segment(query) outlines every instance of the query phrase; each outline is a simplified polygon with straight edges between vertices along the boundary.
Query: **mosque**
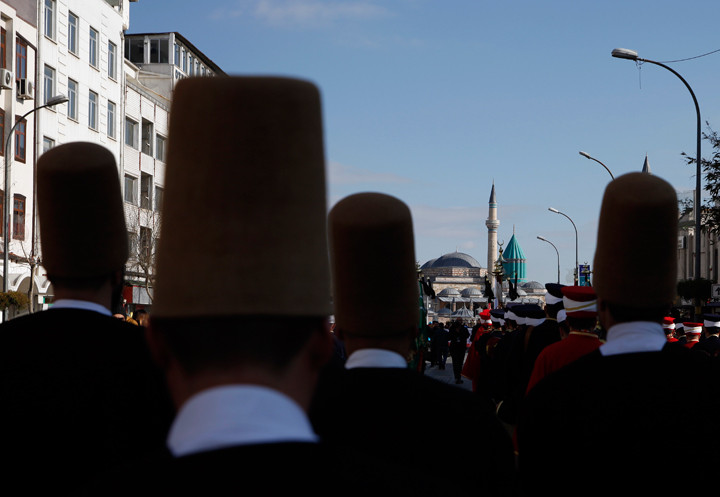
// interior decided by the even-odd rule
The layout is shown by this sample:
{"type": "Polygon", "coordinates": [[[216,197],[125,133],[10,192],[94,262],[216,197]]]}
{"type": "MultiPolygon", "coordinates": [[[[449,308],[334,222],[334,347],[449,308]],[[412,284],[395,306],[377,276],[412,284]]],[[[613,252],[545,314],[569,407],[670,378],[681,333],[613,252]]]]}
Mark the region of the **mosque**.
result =
{"type": "Polygon", "coordinates": [[[430,283],[435,294],[435,298],[424,296],[429,319],[444,322],[458,317],[471,321],[477,318],[478,311],[487,308],[492,308],[510,302],[544,304],[545,286],[535,281],[526,281],[526,258],[514,232],[505,249],[497,241],[497,231],[499,224],[495,187],[493,182],[489,202],[489,213],[486,222],[488,237],[487,265],[484,269],[475,258],[468,254],[457,251],[428,261],[421,265],[419,273],[430,283]],[[516,286],[518,297],[514,300],[509,300],[509,291],[508,278],[516,286]],[[495,298],[488,299],[485,285],[489,285],[495,298]],[[502,280],[501,286],[497,281],[502,280]]]}

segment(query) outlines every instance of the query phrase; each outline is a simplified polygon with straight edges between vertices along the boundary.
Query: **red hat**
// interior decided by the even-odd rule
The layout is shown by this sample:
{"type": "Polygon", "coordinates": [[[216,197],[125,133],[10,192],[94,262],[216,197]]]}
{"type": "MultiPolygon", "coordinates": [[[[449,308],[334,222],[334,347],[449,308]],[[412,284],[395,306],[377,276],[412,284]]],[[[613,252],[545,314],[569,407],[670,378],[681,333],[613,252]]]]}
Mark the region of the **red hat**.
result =
{"type": "Polygon", "coordinates": [[[597,298],[594,289],[588,286],[562,286],[564,308],[568,317],[573,318],[591,318],[597,316],[597,298]]]}
{"type": "Polygon", "coordinates": [[[701,334],[703,325],[702,323],[689,322],[685,322],[684,325],[685,333],[688,334],[701,334]]]}
{"type": "Polygon", "coordinates": [[[675,318],[667,316],[663,318],[663,328],[666,329],[674,330],[675,328],[675,318]]]}
{"type": "Polygon", "coordinates": [[[483,309],[479,314],[482,324],[487,325],[492,325],[491,315],[489,309],[483,309]]]}

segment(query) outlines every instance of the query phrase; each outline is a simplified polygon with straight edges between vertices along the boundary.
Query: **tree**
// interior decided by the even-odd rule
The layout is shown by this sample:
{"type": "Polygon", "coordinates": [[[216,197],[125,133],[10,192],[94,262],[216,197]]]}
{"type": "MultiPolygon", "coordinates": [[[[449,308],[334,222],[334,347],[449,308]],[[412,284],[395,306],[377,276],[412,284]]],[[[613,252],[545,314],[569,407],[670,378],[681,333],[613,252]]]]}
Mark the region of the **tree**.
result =
{"type": "Polygon", "coordinates": [[[126,268],[126,277],[144,288],[150,302],[153,300],[152,288],[154,287],[157,246],[159,241],[161,216],[158,210],[133,207],[126,207],[127,228],[130,241],[129,256],[126,268]]]}
{"type": "MultiPolygon", "coordinates": [[[[704,180],[705,184],[704,189],[709,195],[701,207],[701,225],[710,232],[715,233],[720,233],[720,135],[710,127],[709,123],[706,121],[708,132],[703,132],[702,137],[711,144],[713,151],[711,159],[701,158],[701,168],[704,174],[704,180]]],[[[682,215],[688,213],[693,206],[694,202],[688,198],[680,201],[680,210],[682,215]]],[[[688,156],[685,152],[681,152],[689,165],[696,165],[697,161],[695,157],[688,156]]]]}

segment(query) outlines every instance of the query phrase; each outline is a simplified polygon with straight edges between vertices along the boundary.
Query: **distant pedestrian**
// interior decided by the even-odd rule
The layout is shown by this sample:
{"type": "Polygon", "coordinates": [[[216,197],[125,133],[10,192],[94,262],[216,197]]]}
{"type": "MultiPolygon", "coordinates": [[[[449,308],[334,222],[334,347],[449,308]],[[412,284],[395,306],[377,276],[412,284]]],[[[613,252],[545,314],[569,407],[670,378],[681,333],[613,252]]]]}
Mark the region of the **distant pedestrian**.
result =
{"type": "Polygon", "coordinates": [[[693,349],[698,352],[703,352],[712,357],[716,357],[720,356],[720,315],[712,314],[704,314],[703,329],[703,334],[698,344],[693,349]]]}
{"type": "Polygon", "coordinates": [[[666,337],[669,342],[677,342],[678,340],[675,334],[676,327],[675,322],[675,318],[669,316],[665,316],[663,320],[663,329],[665,333],[666,337]]]}
{"type": "Polygon", "coordinates": [[[686,340],[683,344],[686,348],[691,349],[695,347],[700,341],[701,336],[703,331],[703,323],[697,322],[685,322],[684,325],[686,340]]]}
{"type": "Polygon", "coordinates": [[[461,376],[464,361],[467,350],[470,334],[467,328],[463,323],[461,318],[457,318],[450,327],[448,334],[450,345],[449,350],[453,365],[453,371],[455,379],[455,383],[458,384],[464,383],[461,376]]]}
{"type": "Polygon", "coordinates": [[[436,323],[436,325],[432,335],[432,342],[431,346],[434,351],[435,362],[440,370],[444,370],[446,366],[446,363],[449,351],[448,344],[449,337],[448,336],[448,331],[442,323],[436,323]]]}
{"type": "Polygon", "coordinates": [[[148,324],[149,319],[149,315],[147,311],[144,309],[140,309],[135,312],[134,315],[138,325],[141,326],[146,327],[148,324]]]}
{"type": "Polygon", "coordinates": [[[597,349],[602,343],[595,331],[597,319],[596,296],[592,287],[586,286],[564,286],[562,289],[564,306],[569,327],[569,333],[565,333],[560,327],[562,339],[544,348],[535,361],[532,373],[527,386],[527,392],[544,377],[577,359],[597,349]]]}

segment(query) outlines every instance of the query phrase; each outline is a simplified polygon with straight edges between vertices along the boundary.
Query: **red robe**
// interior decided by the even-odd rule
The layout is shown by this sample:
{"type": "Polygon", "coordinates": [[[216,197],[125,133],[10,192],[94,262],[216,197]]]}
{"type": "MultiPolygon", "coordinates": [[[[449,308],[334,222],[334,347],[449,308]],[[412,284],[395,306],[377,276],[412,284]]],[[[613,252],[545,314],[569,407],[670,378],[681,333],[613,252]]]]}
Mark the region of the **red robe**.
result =
{"type": "Polygon", "coordinates": [[[536,360],[534,366],[526,391],[526,393],[539,381],[550,373],[557,370],[590,352],[598,348],[602,343],[597,334],[585,332],[572,331],[565,339],[545,347],[536,360]]]}

